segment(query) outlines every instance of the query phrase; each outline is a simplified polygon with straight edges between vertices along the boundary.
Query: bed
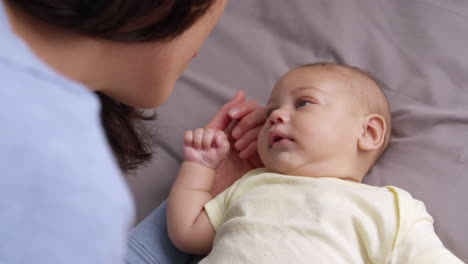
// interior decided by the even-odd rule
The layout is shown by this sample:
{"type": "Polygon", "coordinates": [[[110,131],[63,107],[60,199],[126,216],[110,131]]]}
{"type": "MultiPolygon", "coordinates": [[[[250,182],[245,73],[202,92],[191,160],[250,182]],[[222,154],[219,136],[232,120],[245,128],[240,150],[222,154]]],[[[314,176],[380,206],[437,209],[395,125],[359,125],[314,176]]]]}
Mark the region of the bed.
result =
{"type": "Polygon", "coordinates": [[[435,220],[435,229],[445,246],[464,261],[468,262],[468,151],[468,1],[456,0],[275,0],[238,0],[230,1],[220,23],[208,40],[198,56],[177,84],[169,103],[158,109],[159,117],[157,122],[149,124],[154,131],[157,154],[153,162],[128,179],[137,203],[138,219],[142,219],[166,198],[182,158],[182,136],[184,130],[204,126],[221,105],[226,102],[240,89],[245,90],[250,98],[264,104],[278,78],[289,69],[302,64],[323,61],[351,64],[369,71],[382,81],[392,109],[393,125],[392,145],[365,179],[365,183],[378,186],[393,185],[406,189],[416,198],[423,201],[435,220]]]}

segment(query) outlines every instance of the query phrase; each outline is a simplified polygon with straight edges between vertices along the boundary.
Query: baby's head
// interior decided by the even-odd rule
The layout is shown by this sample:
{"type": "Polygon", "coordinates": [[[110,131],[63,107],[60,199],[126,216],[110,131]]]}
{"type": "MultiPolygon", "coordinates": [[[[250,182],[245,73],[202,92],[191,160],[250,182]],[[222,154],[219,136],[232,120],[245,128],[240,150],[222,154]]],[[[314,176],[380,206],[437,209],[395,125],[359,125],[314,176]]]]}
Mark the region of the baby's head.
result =
{"type": "Polygon", "coordinates": [[[388,101],[375,79],[365,72],[357,68],[342,65],[327,63],[318,63],[298,67],[285,74],[275,86],[267,105],[267,120],[258,137],[258,148],[259,154],[266,168],[272,171],[280,173],[300,176],[321,177],[334,177],[361,182],[364,177],[386,148],[390,140],[391,118],[388,101]]]}

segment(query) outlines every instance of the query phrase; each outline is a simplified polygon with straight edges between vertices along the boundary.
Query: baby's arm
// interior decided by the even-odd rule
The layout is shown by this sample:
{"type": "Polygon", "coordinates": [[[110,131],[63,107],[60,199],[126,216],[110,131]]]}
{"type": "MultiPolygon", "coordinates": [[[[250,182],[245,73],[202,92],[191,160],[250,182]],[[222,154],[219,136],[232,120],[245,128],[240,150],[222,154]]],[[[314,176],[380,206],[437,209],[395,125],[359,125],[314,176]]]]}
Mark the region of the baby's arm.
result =
{"type": "Polygon", "coordinates": [[[403,239],[397,244],[392,257],[391,263],[431,264],[463,264],[463,262],[459,259],[443,245],[439,238],[436,234],[431,220],[423,219],[417,221],[405,235],[403,239]]]}
{"type": "Polygon", "coordinates": [[[176,247],[185,252],[195,254],[207,254],[211,249],[215,234],[215,232],[204,209],[204,205],[214,197],[210,193],[215,177],[215,169],[227,155],[229,150],[229,143],[224,132],[211,129],[204,129],[200,128],[193,131],[187,131],[184,136],[184,152],[185,160],[181,166],[178,175],[169,195],[167,213],[167,221],[169,236],[176,247]]]}

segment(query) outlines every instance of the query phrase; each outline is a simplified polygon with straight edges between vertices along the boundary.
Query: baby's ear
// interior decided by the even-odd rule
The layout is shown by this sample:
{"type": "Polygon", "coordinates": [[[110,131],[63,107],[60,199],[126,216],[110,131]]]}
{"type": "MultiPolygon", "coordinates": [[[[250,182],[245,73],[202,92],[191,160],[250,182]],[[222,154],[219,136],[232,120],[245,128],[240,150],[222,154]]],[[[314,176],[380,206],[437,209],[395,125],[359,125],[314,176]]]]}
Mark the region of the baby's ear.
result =
{"type": "Polygon", "coordinates": [[[362,130],[359,139],[358,146],[359,150],[364,151],[369,151],[378,149],[384,144],[385,140],[385,136],[387,128],[386,123],[383,117],[377,114],[372,114],[365,117],[362,121],[362,130]]]}

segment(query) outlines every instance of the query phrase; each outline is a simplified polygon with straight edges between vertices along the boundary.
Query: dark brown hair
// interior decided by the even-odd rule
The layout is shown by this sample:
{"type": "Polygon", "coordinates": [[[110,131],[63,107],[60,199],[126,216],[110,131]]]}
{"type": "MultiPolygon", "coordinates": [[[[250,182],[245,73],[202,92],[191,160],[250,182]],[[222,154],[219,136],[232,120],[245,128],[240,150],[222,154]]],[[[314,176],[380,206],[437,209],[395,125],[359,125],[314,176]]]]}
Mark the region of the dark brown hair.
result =
{"type": "MultiPolygon", "coordinates": [[[[193,25],[199,18],[203,16],[216,0],[65,0],[12,0],[11,3],[18,6],[27,13],[49,24],[94,37],[123,42],[165,41],[175,38],[193,25]]],[[[140,165],[150,160],[152,156],[151,138],[143,123],[146,120],[155,120],[156,114],[145,116],[142,111],[120,103],[101,93],[97,93],[102,103],[101,117],[103,125],[109,142],[121,168],[126,173],[132,172],[140,165]]]]}

